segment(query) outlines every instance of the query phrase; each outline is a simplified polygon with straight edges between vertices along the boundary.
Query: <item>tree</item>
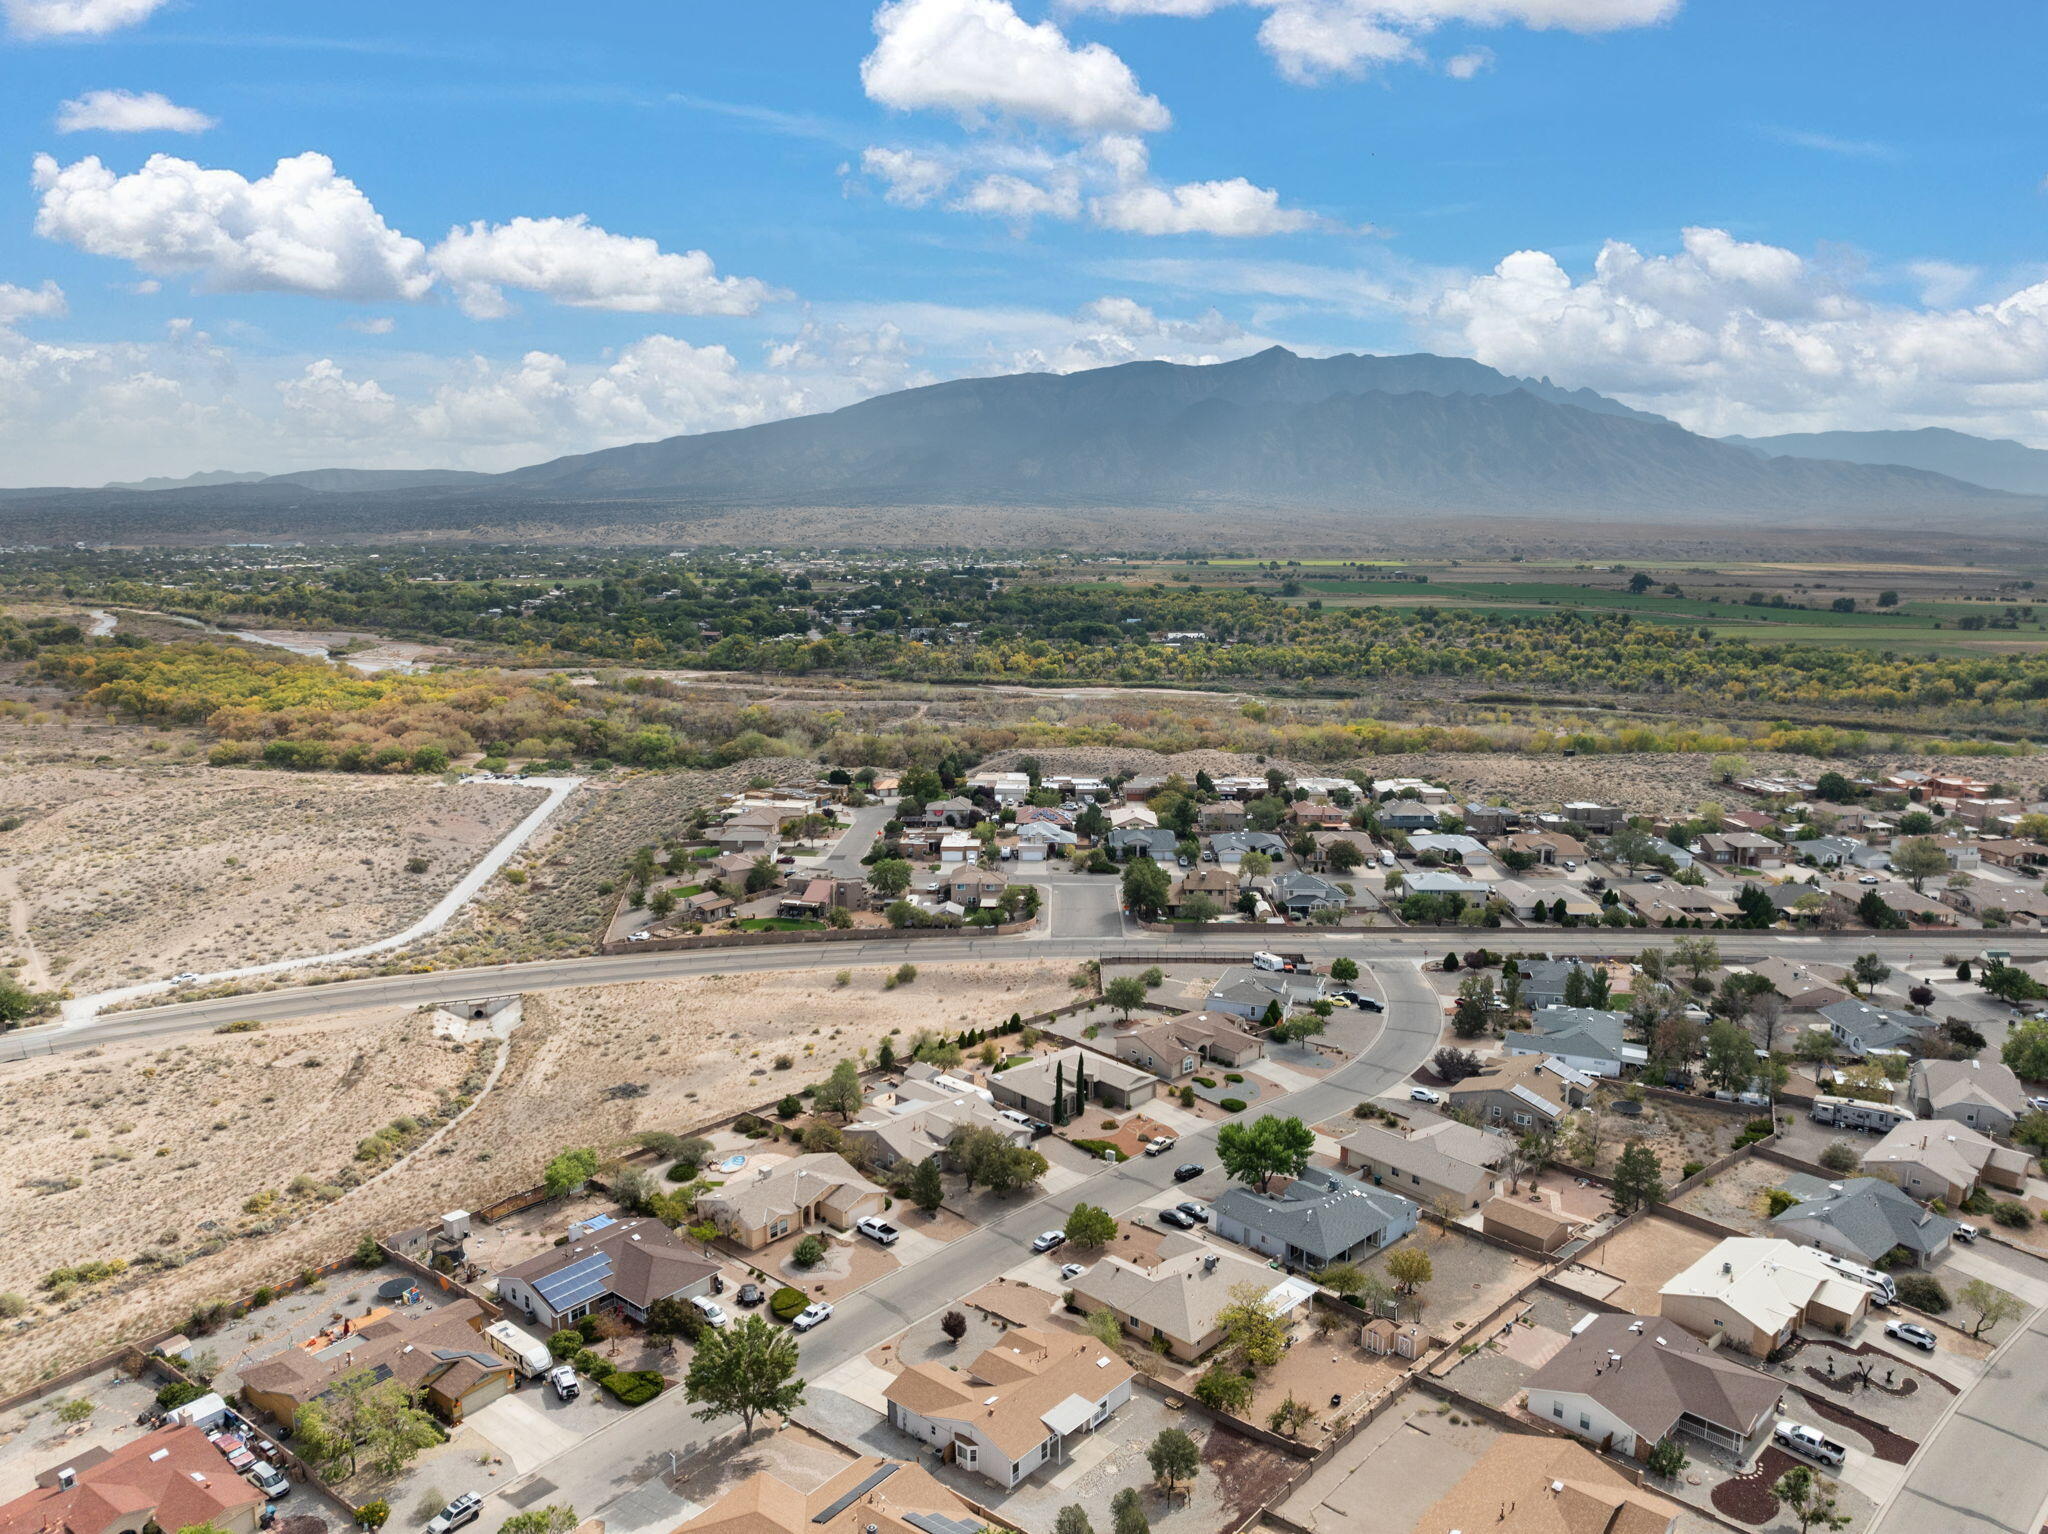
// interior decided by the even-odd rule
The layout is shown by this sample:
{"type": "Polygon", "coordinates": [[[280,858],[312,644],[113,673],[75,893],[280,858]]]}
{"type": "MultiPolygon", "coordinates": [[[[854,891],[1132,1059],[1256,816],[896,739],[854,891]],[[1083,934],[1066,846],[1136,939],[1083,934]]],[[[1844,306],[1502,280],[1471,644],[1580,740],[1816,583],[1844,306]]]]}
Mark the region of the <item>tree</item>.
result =
{"type": "Polygon", "coordinates": [[[1205,926],[1225,913],[1222,905],[1207,894],[1197,892],[1183,897],[1179,908],[1180,918],[1197,927],[1205,926]]]}
{"type": "Polygon", "coordinates": [[[1056,1515],[1053,1534],[1095,1534],[1083,1507],[1077,1504],[1070,1504],[1061,1508],[1056,1515]]]}
{"type": "Polygon", "coordinates": [[[296,1412],[293,1423],[301,1454],[318,1463],[332,1480],[354,1475],[360,1460],[387,1477],[399,1473],[420,1451],[442,1440],[431,1416],[417,1406],[412,1392],[397,1379],[378,1380],[367,1368],[340,1379],[296,1412]]]}
{"type": "Polygon", "coordinates": [[[596,1175],[599,1163],[595,1149],[584,1147],[564,1150],[548,1163],[543,1174],[544,1187],[549,1197],[563,1197],[578,1190],[596,1175]]]}
{"type": "Polygon", "coordinates": [[[906,1195],[919,1209],[928,1214],[936,1212],[943,1202],[944,1192],[941,1169],[936,1156],[927,1156],[913,1168],[908,1184],[906,1195]]]}
{"type": "Polygon", "coordinates": [[[1631,871],[1652,859],[1655,840],[1646,829],[1631,823],[1622,826],[1609,836],[1606,847],[1606,854],[1610,859],[1620,862],[1631,871]]]}
{"type": "Polygon", "coordinates": [[[1141,1496],[1135,1488],[1126,1487],[1119,1490],[1112,1499],[1113,1534],[1150,1534],[1150,1527],[1141,1496]]]}
{"type": "Polygon", "coordinates": [[[1969,1334],[1974,1340],[2002,1323],[2024,1314],[2027,1306],[2015,1296],[1994,1286],[1982,1279],[1970,1279],[1957,1294],[1960,1303],[1976,1313],[1977,1318],[1969,1334]]]}
{"type": "Polygon", "coordinates": [[[1106,1003],[1119,1011],[1127,1023],[1133,1011],[1147,1000],[1147,990],[1142,980],[1137,975],[1121,975],[1106,984],[1103,994],[1106,1003]]]}
{"type": "Polygon", "coordinates": [[[1121,883],[1123,903],[1134,916],[1144,920],[1156,920],[1164,913],[1171,896],[1171,882],[1165,870],[1149,857],[1133,857],[1125,866],[1121,883]]]}
{"type": "Polygon", "coordinates": [[[1454,1046],[1442,1046],[1433,1054],[1430,1067],[1438,1079],[1449,1085],[1478,1074],[1482,1068],[1482,1061],[1476,1053],[1458,1049],[1454,1046]]]}
{"type": "Polygon", "coordinates": [[[1286,1349],[1287,1328],[1265,1297],[1266,1285],[1241,1283],[1232,1287],[1230,1301],[1217,1312],[1214,1324],[1220,1329],[1225,1343],[1245,1363],[1254,1368],[1269,1368],[1278,1363],[1286,1349]]]}
{"type": "Polygon", "coordinates": [[[908,861],[900,858],[882,858],[870,867],[868,878],[869,885],[879,894],[891,898],[900,896],[907,890],[911,877],[911,867],[908,861]]]}
{"type": "Polygon", "coordinates": [[[2017,1076],[2029,1080],[2048,1079],[2048,1021],[2026,1020],[2014,1025],[2001,1047],[2001,1059],[2017,1076]]]}
{"type": "Polygon", "coordinates": [[[1930,836],[1913,836],[1901,841],[1893,848],[1892,859],[1895,870],[1910,883],[1916,893],[1921,892],[1926,880],[1944,873],[1948,867],[1947,854],[1930,836]]]}
{"type": "Polygon", "coordinates": [[[542,1507],[513,1514],[500,1525],[500,1534],[547,1534],[568,1534],[581,1522],[571,1504],[548,1504],[542,1507]]]}
{"type": "Polygon", "coordinates": [[[748,1315],[737,1323],[707,1330],[698,1343],[684,1384],[688,1401],[701,1405],[695,1418],[708,1422],[725,1415],[741,1416],[743,1443],[750,1437],[754,1418],[769,1412],[786,1418],[804,1400],[805,1382],[796,1376],[798,1349],[793,1334],[770,1327],[759,1315],[748,1315]]]}
{"type": "Polygon", "coordinates": [[[1428,1254],[1416,1246],[1397,1246],[1388,1255],[1386,1265],[1388,1275],[1395,1280],[1400,1292],[1413,1294],[1434,1278],[1433,1264],[1428,1254]]]}
{"type": "Polygon", "coordinates": [[[1797,1523],[1802,1534],[1816,1526],[1829,1530],[1843,1528],[1851,1522],[1850,1516],[1836,1512],[1836,1502],[1830,1485],[1812,1467],[1798,1464],[1784,1473],[1772,1486],[1772,1492],[1797,1523]]]}
{"type": "Polygon", "coordinates": [[[1252,1377],[1220,1358],[1211,1364],[1197,1379],[1192,1389],[1197,1399],[1214,1410],[1231,1413],[1239,1412],[1248,1405],[1256,1388],[1252,1377]]]}
{"type": "Polygon", "coordinates": [[[1632,1140],[1625,1147],[1615,1167],[1611,1189],[1611,1197],[1616,1210],[1624,1214],[1644,1205],[1662,1201],[1665,1191],[1661,1178],[1661,1168],[1653,1152],[1639,1141],[1632,1140]]]}
{"type": "Polygon", "coordinates": [[[1655,583],[1654,578],[1644,572],[1638,571],[1632,575],[1628,583],[1628,589],[1630,593],[1639,596],[1648,590],[1655,583]]]}
{"type": "MultiPolygon", "coordinates": [[[[705,1328],[706,1324],[701,1312],[685,1298],[671,1295],[658,1298],[647,1306],[645,1328],[651,1339],[667,1339],[679,1336],[693,1343],[705,1328]]],[[[581,1342],[581,1332],[569,1332],[568,1336],[581,1342]]]]}
{"type": "Polygon", "coordinates": [[[759,894],[773,887],[779,881],[779,875],[773,862],[766,855],[755,859],[745,875],[744,884],[745,893],[749,895],[759,894]]]}
{"type": "Polygon", "coordinates": [[[1685,937],[1674,942],[1671,957],[1672,962],[1680,968],[1691,972],[1696,982],[1703,980],[1706,975],[1720,967],[1722,961],[1716,940],[1710,937],[1685,937]]]}
{"type": "Polygon", "coordinates": [[[957,1309],[949,1309],[942,1316],[940,1325],[943,1333],[956,1344],[963,1338],[968,1328],[968,1322],[964,1313],[957,1309]]]}
{"type": "Polygon", "coordinates": [[[1815,797],[1826,802],[1838,804],[1851,804],[1857,796],[1853,783],[1841,773],[1832,770],[1821,773],[1816,781],[1815,797]]]}
{"type": "Polygon", "coordinates": [[[1356,961],[1347,956],[1341,956],[1332,961],[1330,968],[1330,978],[1344,984],[1354,983],[1359,977],[1360,971],[1356,961]]]}
{"type": "Polygon", "coordinates": [[[1490,1029],[1498,1010],[1498,1000],[1492,977],[1484,972],[1467,976],[1460,984],[1452,1016],[1452,1031],[1460,1038],[1476,1038],[1485,1035],[1490,1029]]]}
{"type": "Polygon", "coordinates": [[[1069,1243],[1081,1249],[1099,1249],[1114,1239],[1119,1228],[1118,1221],[1103,1208],[1085,1203],[1078,1203],[1069,1214],[1064,1226],[1064,1232],[1069,1243]]]}
{"type": "Polygon", "coordinates": [[[862,1105],[864,1098],[858,1067],[852,1059],[842,1059],[835,1065],[825,1081],[816,1088],[813,1095],[813,1106],[818,1112],[838,1112],[843,1122],[849,1121],[862,1105]]]}
{"type": "Polygon", "coordinates": [[[1859,1163],[1858,1153],[1853,1145],[1844,1140],[1833,1140],[1820,1153],[1818,1159],[1824,1169],[1840,1174],[1855,1171],[1859,1163]]]}
{"type": "Polygon", "coordinates": [[[1297,1117],[1282,1118],[1266,1114],[1248,1125],[1237,1121],[1223,1124],[1218,1132],[1216,1155],[1230,1177],[1248,1185],[1256,1183],[1262,1193],[1268,1190],[1272,1177],[1282,1175],[1298,1177],[1305,1171],[1314,1148],[1314,1132],[1297,1117]]]}
{"type": "Polygon", "coordinates": [[[1684,1470],[1690,1461],[1679,1446],[1672,1438],[1660,1438],[1646,1459],[1646,1468],[1651,1475],[1668,1480],[1675,1480],[1684,1470]]]}
{"type": "Polygon", "coordinates": [[[1734,1022],[1722,1020],[1709,1025],[1705,1042],[1705,1071],[1710,1081],[1723,1091],[1738,1092],[1745,1090],[1756,1071],[1755,1048],[1747,1032],[1734,1022]]]}
{"type": "Polygon", "coordinates": [[[1156,1481],[1170,1497],[1180,1483],[1192,1480],[1200,1469],[1200,1454],[1190,1434],[1178,1428],[1165,1428],[1157,1435],[1146,1451],[1147,1460],[1156,1481]]]}
{"type": "Polygon", "coordinates": [[[1312,1408],[1298,1400],[1290,1391],[1281,1403],[1268,1414],[1267,1423],[1269,1430],[1290,1437],[1298,1437],[1299,1429],[1315,1421],[1315,1413],[1312,1408]]]}
{"type": "Polygon", "coordinates": [[[1851,974],[1860,987],[1868,989],[1878,986],[1894,972],[1873,950],[1856,957],[1851,966],[1851,974]]]}

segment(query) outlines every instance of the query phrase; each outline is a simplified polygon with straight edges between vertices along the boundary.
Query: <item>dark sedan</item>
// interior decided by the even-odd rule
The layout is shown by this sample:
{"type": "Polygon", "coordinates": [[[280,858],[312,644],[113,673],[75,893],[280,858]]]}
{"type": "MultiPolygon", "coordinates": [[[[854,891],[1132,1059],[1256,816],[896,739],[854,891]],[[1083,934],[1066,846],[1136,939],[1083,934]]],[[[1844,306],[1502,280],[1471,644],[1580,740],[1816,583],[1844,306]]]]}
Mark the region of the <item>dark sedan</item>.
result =
{"type": "Polygon", "coordinates": [[[1187,1182],[1199,1177],[1205,1172],[1204,1164],[1190,1162],[1181,1164],[1174,1169],[1173,1178],[1176,1182],[1187,1182]]]}

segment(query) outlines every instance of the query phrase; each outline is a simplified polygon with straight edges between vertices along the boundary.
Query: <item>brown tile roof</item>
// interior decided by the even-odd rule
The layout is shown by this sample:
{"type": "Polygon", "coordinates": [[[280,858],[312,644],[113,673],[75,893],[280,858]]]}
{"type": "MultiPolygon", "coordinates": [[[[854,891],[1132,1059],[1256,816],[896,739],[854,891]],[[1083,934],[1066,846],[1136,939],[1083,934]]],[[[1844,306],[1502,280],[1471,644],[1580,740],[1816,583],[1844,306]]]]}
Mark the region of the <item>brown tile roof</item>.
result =
{"type": "Polygon", "coordinates": [[[1514,1235],[1525,1237],[1538,1246],[1545,1247],[1578,1227],[1578,1222],[1543,1207],[1496,1196],[1482,1207],[1483,1224],[1503,1226],[1514,1235]]]}
{"type": "Polygon", "coordinates": [[[0,1534],[40,1534],[46,1530],[94,1534],[150,1521],[170,1531],[231,1517],[263,1502],[263,1496],[236,1474],[198,1427],[178,1426],[153,1431],[120,1446],[100,1461],[80,1469],[73,1488],[41,1487],[0,1506],[0,1534]]]}
{"type": "Polygon", "coordinates": [[[1131,1368],[1091,1337],[1018,1326],[961,1371],[934,1363],[906,1366],[885,1391],[886,1398],[924,1416],[963,1423],[980,1431],[1007,1456],[1016,1460],[1050,1434],[1042,1416],[1073,1395],[1096,1402],[1133,1376],[1131,1368]]]}
{"type": "Polygon", "coordinates": [[[499,1274],[533,1283],[598,1252],[610,1253],[613,1269],[607,1290],[621,1300],[643,1309],[654,1300],[669,1296],[717,1271],[718,1266],[656,1219],[636,1218],[617,1222],[568,1244],[545,1251],[499,1274]]]}
{"type": "Polygon", "coordinates": [[[917,1515],[934,1515],[979,1526],[985,1522],[967,1503],[916,1464],[865,1455],[806,1495],[764,1471],[751,1477],[694,1518],[680,1525],[672,1534],[848,1534],[873,1528],[880,1534],[927,1534],[908,1519],[917,1515]]]}
{"type": "Polygon", "coordinates": [[[1483,1534],[1668,1534],[1681,1508],[1637,1487],[1595,1455],[1575,1443],[1552,1438],[1507,1433],[1497,1439],[1464,1477],[1414,1524],[1412,1534],[1446,1534],[1450,1531],[1483,1534]]]}
{"type": "Polygon", "coordinates": [[[1671,1434],[1686,1413],[1746,1437],[1778,1406],[1783,1392],[1781,1382],[1708,1347],[1679,1326],[1660,1318],[1607,1313],[1593,1319],[1529,1380],[1528,1389],[1588,1395],[1640,1436],[1653,1441],[1671,1434]]]}
{"type": "Polygon", "coordinates": [[[482,1379],[512,1366],[491,1354],[479,1331],[490,1319],[478,1301],[464,1299],[426,1312],[393,1312],[359,1327],[317,1352],[291,1345],[241,1370],[244,1386],[266,1393],[286,1396],[301,1405],[325,1392],[339,1379],[370,1369],[411,1386],[431,1385],[457,1400],[482,1379]]]}

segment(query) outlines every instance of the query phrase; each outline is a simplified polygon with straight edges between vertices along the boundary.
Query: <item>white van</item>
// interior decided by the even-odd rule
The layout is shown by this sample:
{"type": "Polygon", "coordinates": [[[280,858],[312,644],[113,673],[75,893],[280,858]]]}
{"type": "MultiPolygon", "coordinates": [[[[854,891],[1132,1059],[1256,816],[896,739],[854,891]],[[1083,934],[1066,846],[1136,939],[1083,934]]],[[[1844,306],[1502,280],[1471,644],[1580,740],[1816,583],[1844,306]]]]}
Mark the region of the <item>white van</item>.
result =
{"type": "Polygon", "coordinates": [[[729,1317],[720,1305],[707,1296],[700,1295],[691,1297],[690,1303],[702,1316],[707,1324],[713,1327],[725,1327],[728,1323],[729,1317]]]}
{"type": "Polygon", "coordinates": [[[1379,857],[1382,867],[1391,869],[1398,865],[1394,852],[1390,849],[1380,849],[1379,857]]]}

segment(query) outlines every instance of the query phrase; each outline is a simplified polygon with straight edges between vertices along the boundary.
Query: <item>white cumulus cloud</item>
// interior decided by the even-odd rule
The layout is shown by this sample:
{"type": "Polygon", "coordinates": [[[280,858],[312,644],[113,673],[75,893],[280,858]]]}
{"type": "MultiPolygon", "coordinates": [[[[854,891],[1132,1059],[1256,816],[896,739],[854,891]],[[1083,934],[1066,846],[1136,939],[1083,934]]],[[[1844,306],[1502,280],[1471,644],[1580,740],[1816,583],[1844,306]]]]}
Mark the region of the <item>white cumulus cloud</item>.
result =
{"type": "Polygon", "coordinates": [[[163,6],[168,0],[0,0],[0,10],[13,34],[26,38],[103,35],[144,21],[163,6]]]}
{"type": "Polygon", "coordinates": [[[54,281],[47,280],[35,289],[0,282],[0,329],[10,327],[23,320],[62,317],[69,311],[64,293],[54,281]]]}
{"type": "Polygon", "coordinates": [[[454,229],[431,253],[432,268],[453,286],[466,313],[478,318],[496,318],[510,312],[502,290],[509,287],[535,292],[566,306],[638,313],[751,314],[775,292],[757,279],[719,276],[711,258],[704,251],[668,252],[650,238],[612,234],[580,215],[568,218],[515,218],[499,226],[478,222],[454,229]]]}
{"type": "Polygon", "coordinates": [[[1673,255],[1646,255],[1629,243],[1609,241],[1584,279],[1575,279],[1549,252],[1523,251],[1417,305],[1418,321],[1431,341],[1516,374],[1544,374],[1623,397],[1713,433],[1934,425],[2048,441],[2048,282],[2023,287],[1996,301],[1967,307],[1915,306],[1872,299],[1840,273],[1781,247],[1737,240],[1722,229],[1692,228],[1673,255]]]}
{"type": "Polygon", "coordinates": [[[97,255],[124,259],[153,274],[192,274],[203,287],[218,291],[280,291],[368,301],[419,300],[432,285],[422,244],[390,228],[365,195],[322,154],[310,152],[278,161],[274,171],[253,181],[232,170],[204,168],[189,161],[158,153],[131,175],[118,175],[93,156],[64,167],[48,154],[34,160],[33,183],[40,196],[36,233],[97,255]]]}
{"type": "Polygon", "coordinates": [[[189,134],[204,132],[218,125],[216,119],[194,109],[176,104],[161,93],[112,89],[92,91],[62,103],[55,123],[58,133],[89,131],[126,132],[164,131],[189,134]]]}
{"type": "Polygon", "coordinates": [[[947,190],[955,178],[955,169],[942,158],[905,149],[885,147],[869,147],[862,154],[862,170],[882,183],[884,199],[900,207],[923,207],[947,190]]]}
{"type": "Polygon", "coordinates": [[[1256,186],[1244,177],[1189,183],[1170,187],[1146,186],[1125,188],[1094,200],[1090,207],[1096,222],[1107,228],[1147,235],[1202,233],[1230,237],[1258,237],[1297,232],[1316,227],[1320,221],[1313,213],[1281,207],[1277,191],[1256,186]]]}
{"type": "Polygon", "coordinates": [[[973,127],[1001,117],[1023,119],[1083,134],[1164,129],[1171,121],[1165,106],[1142,90],[1129,66],[1112,50],[1098,42],[1075,46],[1054,22],[1027,23],[1006,0],[890,0],[874,14],[877,45],[860,66],[867,96],[893,109],[942,109],[973,127]]]}
{"type": "Polygon", "coordinates": [[[1072,176],[1055,178],[1043,184],[1011,173],[994,173],[975,182],[950,206],[956,210],[1002,219],[1021,225],[1040,217],[1069,220],[1079,217],[1081,202],[1079,185],[1072,176]]]}

